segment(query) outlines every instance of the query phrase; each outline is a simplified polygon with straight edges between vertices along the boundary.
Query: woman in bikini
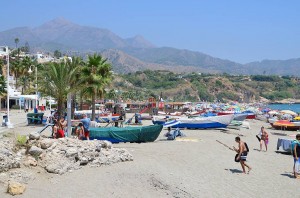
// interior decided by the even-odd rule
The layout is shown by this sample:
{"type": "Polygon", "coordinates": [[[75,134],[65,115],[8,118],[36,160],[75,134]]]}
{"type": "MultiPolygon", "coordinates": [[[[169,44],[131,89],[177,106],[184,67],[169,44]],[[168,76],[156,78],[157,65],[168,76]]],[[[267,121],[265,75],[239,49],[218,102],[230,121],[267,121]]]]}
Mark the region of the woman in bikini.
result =
{"type": "Polygon", "coordinates": [[[261,133],[260,148],[260,152],[262,149],[262,145],[264,142],[265,146],[266,152],[267,150],[267,146],[269,141],[269,137],[267,132],[263,126],[261,128],[260,135],[261,133]]]}

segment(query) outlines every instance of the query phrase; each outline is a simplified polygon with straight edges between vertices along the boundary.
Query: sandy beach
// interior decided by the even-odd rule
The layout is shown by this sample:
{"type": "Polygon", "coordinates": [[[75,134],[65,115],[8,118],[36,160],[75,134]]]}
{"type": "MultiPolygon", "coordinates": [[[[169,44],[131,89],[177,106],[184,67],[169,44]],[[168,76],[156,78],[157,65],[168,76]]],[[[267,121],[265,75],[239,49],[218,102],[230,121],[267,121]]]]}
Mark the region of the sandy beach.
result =
{"type": "MultiPolygon", "coordinates": [[[[168,142],[163,135],[167,130],[162,131],[158,139],[152,143],[127,143],[113,144],[114,147],[127,149],[133,156],[133,161],[114,164],[110,166],[92,167],[86,166],[78,170],[61,175],[51,174],[40,168],[26,168],[32,175],[33,179],[28,182],[25,193],[17,197],[29,198],[42,197],[56,198],[97,197],[300,197],[299,185],[300,179],[294,179],[292,174],[293,160],[292,156],[277,151],[277,138],[283,136],[271,134],[280,131],[270,129],[270,124],[256,120],[248,120],[252,129],[204,130],[181,130],[186,134],[186,138],[168,142]],[[238,135],[248,144],[250,151],[246,162],[253,168],[250,174],[243,174],[239,163],[234,162],[235,153],[216,141],[216,139],[230,146],[238,146],[233,139],[238,135]],[[259,152],[259,143],[255,136],[258,132],[261,126],[264,126],[269,134],[269,148],[267,152],[259,152]]],[[[25,114],[16,112],[11,115],[14,122],[19,121],[13,129],[1,129],[1,133],[13,133],[27,134],[33,131],[37,131],[42,126],[26,126],[25,114]]],[[[0,197],[11,197],[6,191],[7,186],[0,182],[0,197]]],[[[152,121],[143,121],[143,125],[149,125],[152,121]]],[[[297,133],[285,131],[288,136],[297,133]]]]}

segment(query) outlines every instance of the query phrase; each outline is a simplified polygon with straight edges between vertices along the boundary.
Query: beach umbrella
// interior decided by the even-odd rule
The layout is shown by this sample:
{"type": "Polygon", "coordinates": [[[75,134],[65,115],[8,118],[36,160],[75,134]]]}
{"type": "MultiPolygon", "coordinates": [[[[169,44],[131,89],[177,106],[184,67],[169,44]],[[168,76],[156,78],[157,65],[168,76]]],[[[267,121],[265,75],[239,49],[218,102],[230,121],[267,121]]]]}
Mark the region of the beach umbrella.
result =
{"type": "Polygon", "coordinates": [[[278,113],[278,112],[273,110],[271,111],[269,111],[268,114],[273,115],[275,114],[276,116],[278,113]]]}
{"type": "Polygon", "coordinates": [[[293,111],[289,110],[282,110],[279,112],[285,114],[289,114],[293,116],[299,115],[293,111]]]}
{"type": "Polygon", "coordinates": [[[266,108],[262,110],[261,111],[265,113],[270,111],[272,109],[266,108]]]}
{"type": "Polygon", "coordinates": [[[300,120],[300,116],[298,116],[293,119],[295,120],[300,120]]]}

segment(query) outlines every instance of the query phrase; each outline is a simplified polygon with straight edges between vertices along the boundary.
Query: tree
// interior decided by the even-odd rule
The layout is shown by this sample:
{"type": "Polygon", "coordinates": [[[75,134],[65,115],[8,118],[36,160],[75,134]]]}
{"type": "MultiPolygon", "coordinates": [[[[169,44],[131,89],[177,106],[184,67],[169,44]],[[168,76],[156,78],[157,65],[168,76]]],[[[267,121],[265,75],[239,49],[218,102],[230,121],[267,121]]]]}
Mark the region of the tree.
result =
{"type": "Polygon", "coordinates": [[[27,41],[25,42],[24,51],[26,53],[30,53],[30,47],[28,42],[27,41]]]}
{"type": "Polygon", "coordinates": [[[55,50],[54,53],[54,57],[58,59],[59,58],[63,55],[62,54],[59,50],[55,50]]]}
{"type": "Polygon", "coordinates": [[[19,38],[15,38],[14,40],[16,47],[17,48],[18,48],[19,38]]]}
{"type": "Polygon", "coordinates": [[[16,86],[18,85],[18,79],[22,69],[22,67],[21,63],[19,59],[13,59],[11,60],[10,61],[10,72],[13,73],[13,74],[15,78],[16,86]]]}
{"type": "Polygon", "coordinates": [[[0,94],[1,96],[6,93],[7,93],[6,88],[6,86],[7,84],[5,79],[4,76],[1,75],[0,78],[0,94]]]}
{"type": "Polygon", "coordinates": [[[92,120],[95,120],[95,100],[97,96],[102,96],[104,92],[104,86],[108,84],[111,80],[112,78],[112,74],[111,70],[112,66],[107,61],[107,59],[105,59],[100,55],[95,54],[92,56],[88,55],[88,60],[86,65],[82,68],[80,77],[85,83],[85,95],[90,96],[92,101],[92,120]]]}
{"type": "Polygon", "coordinates": [[[112,89],[107,93],[107,97],[110,99],[115,100],[117,96],[116,91],[117,90],[112,89]]]}
{"type": "Polygon", "coordinates": [[[39,88],[45,95],[50,96],[56,99],[58,104],[57,106],[59,115],[63,115],[61,114],[65,111],[64,104],[66,101],[68,92],[69,94],[76,90],[82,89],[81,82],[78,78],[79,72],[80,67],[79,66],[80,62],[77,62],[76,58],[72,60],[76,62],[72,62],[69,60],[63,62],[57,63],[51,63],[43,65],[43,69],[41,69],[40,75],[43,79],[39,81],[39,88]]]}

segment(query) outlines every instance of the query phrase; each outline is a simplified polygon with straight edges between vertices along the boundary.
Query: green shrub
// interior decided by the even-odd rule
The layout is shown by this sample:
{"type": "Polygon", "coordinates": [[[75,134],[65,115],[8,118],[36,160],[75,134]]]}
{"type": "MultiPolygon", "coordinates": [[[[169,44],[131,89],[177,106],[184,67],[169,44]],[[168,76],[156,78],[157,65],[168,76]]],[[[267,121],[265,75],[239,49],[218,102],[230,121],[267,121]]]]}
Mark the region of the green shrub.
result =
{"type": "Polygon", "coordinates": [[[27,136],[26,135],[22,135],[18,134],[16,139],[17,141],[17,146],[25,146],[27,141],[27,136]]]}

